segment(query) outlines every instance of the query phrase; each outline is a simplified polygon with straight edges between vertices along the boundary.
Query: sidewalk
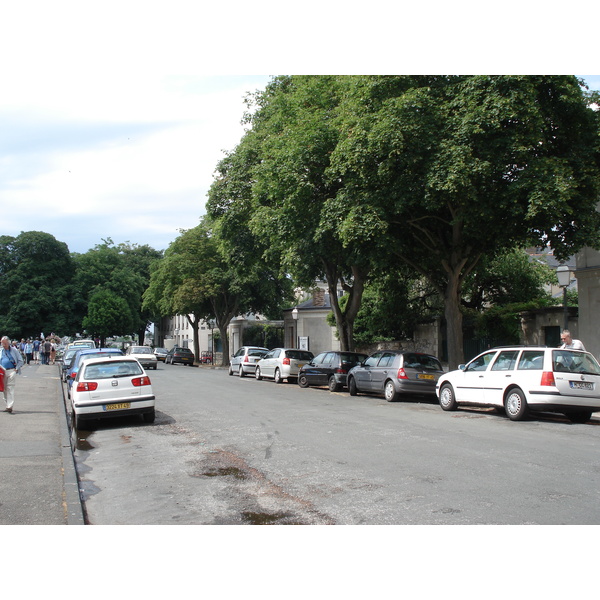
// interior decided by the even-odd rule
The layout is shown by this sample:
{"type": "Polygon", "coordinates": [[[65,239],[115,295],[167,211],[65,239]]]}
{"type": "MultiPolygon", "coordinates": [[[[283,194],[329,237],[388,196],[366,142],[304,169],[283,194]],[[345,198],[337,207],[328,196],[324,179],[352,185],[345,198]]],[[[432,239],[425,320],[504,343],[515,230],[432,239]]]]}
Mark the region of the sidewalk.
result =
{"type": "Polygon", "coordinates": [[[15,401],[12,414],[2,412],[5,407],[4,398],[0,394],[0,525],[59,525],[84,524],[83,511],[79,495],[79,489],[70,442],[70,437],[58,365],[36,365],[22,367],[22,374],[16,378],[15,401]]]}

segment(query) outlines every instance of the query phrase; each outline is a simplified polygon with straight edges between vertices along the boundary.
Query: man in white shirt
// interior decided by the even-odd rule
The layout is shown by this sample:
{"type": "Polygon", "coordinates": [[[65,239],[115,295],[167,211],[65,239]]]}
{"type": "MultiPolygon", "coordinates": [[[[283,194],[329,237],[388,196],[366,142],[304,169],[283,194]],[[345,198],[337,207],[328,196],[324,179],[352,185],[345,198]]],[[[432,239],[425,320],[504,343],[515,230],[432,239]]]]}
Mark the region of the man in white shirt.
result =
{"type": "Polygon", "coordinates": [[[8,336],[2,336],[0,343],[0,367],[3,371],[4,377],[4,398],[6,405],[5,412],[12,413],[13,411],[15,382],[16,374],[20,372],[20,369],[23,364],[23,360],[19,351],[15,348],[11,346],[8,336]]]}
{"type": "Polygon", "coordinates": [[[568,349],[585,350],[583,343],[579,340],[571,338],[571,331],[564,329],[561,334],[561,339],[563,343],[560,347],[562,349],[568,349]]]}

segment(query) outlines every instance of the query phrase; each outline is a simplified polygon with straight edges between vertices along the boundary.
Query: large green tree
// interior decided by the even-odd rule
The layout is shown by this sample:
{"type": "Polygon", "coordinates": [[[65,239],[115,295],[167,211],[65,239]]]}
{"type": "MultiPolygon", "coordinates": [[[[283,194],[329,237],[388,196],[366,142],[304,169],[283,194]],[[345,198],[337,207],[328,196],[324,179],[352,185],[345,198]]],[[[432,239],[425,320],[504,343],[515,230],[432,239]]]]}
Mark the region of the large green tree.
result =
{"type": "Polygon", "coordinates": [[[275,77],[264,91],[254,96],[247,122],[251,127],[237,148],[218,166],[218,177],[209,195],[208,211],[222,222],[238,219],[235,231],[247,230],[264,244],[263,255],[270,264],[279,268],[281,278],[289,274],[300,287],[312,288],[316,279],[326,279],[342,348],[351,350],[354,345],[353,327],[374,255],[372,249],[378,245],[379,237],[372,227],[365,227],[366,236],[342,242],[337,229],[339,219],[351,219],[358,223],[372,217],[358,205],[349,206],[350,212],[334,200],[344,182],[328,176],[331,155],[338,143],[339,131],[336,113],[340,91],[338,77],[275,77]],[[349,296],[342,306],[338,301],[338,286],[349,296]]]}
{"type": "Polygon", "coordinates": [[[578,79],[567,76],[498,76],[412,77],[347,77],[347,89],[340,107],[340,139],[331,157],[330,179],[344,181],[336,200],[350,214],[359,209],[370,217],[357,222],[341,220],[337,231],[348,246],[365,236],[365,225],[385,234],[387,251],[429,279],[444,298],[450,368],[456,367],[463,356],[461,298],[465,278],[476,269],[482,258],[521,244],[550,245],[559,258],[566,257],[585,245],[599,246],[600,217],[596,210],[600,187],[600,159],[597,115],[590,109],[578,79]]]}
{"type": "Polygon", "coordinates": [[[43,333],[48,336],[52,331],[59,335],[73,335],[81,322],[75,303],[76,287],[73,282],[74,263],[66,244],[57,240],[50,234],[38,231],[22,232],[18,237],[0,236],[0,279],[2,286],[0,297],[0,333],[13,338],[22,337],[36,337],[43,333]]]}

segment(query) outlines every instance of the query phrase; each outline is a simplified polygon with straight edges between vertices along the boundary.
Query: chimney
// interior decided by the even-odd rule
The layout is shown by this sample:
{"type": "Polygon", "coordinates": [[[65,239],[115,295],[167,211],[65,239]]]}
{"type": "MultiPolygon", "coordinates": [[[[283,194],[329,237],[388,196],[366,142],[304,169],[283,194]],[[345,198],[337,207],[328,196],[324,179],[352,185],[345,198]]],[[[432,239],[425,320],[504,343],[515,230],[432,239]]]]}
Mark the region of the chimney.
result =
{"type": "Polygon", "coordinates": [[[325,290],[324,290],[320,288],[315,288],[313,291],[313,306],[316,307],[321,307],[325,306],[325,290]]]}

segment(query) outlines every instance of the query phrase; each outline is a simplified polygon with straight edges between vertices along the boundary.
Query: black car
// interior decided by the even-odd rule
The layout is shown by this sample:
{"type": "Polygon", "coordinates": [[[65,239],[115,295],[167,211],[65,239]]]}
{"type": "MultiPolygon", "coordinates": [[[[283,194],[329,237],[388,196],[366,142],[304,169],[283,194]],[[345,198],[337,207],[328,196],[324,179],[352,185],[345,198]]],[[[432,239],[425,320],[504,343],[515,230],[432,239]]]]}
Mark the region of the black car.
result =
{"type": "Polygon", "coordinates": [[[175,347],[166,354],[165,360],[165,364],[170,364],[181,363],[185,365],[194,365],[194,355],[192,351],[187,348],[179,347],[175,347]]]}
{"type": "Polygon", "coordinates": [[[336,392],[346,386],[347,374],[350,369],[367,359],[367,355],[359,353],[339,351],[327,351],[318,355],[307,364],[302,367],[299,372],[298,381],[299,386],[305,388],[311,386],[321,386],[328,385],[330,392],[336,392]]]}

